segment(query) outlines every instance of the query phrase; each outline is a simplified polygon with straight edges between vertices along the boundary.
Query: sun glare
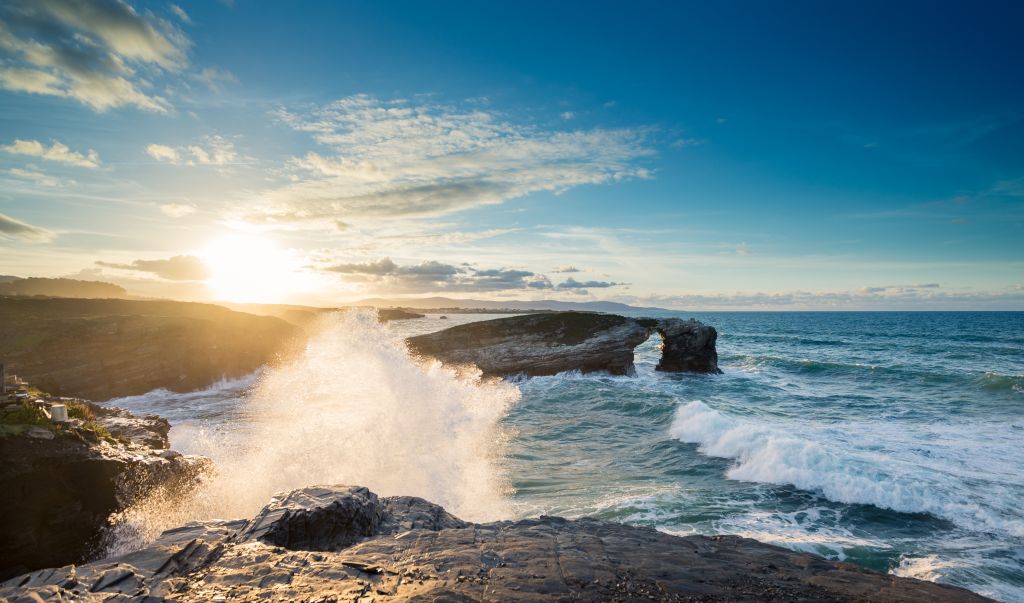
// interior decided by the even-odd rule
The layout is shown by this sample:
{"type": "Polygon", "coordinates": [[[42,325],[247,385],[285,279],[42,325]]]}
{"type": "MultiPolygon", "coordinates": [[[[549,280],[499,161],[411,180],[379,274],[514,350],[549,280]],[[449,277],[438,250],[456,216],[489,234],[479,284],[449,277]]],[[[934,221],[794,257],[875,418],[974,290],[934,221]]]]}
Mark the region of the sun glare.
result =
{"type": "Polygon", "coordinates": [[[293,257],[266,238],[252,235],[228,235],[215,240],[209,244],[201,254],[209,272],[207,283],[215,299],[234,302],[272,303],[280,301],[299,287],[301,278],[298,267],[293,257]]]}

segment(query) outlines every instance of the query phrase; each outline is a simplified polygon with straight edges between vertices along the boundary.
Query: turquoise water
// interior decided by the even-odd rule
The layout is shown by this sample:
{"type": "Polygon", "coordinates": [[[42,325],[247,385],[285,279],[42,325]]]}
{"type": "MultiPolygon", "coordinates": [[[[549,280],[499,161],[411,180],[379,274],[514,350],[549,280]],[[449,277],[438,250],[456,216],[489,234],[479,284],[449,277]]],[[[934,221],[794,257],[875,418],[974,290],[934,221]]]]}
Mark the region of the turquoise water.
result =
{"type": "Polygon", "coordinates": [[[636,352],[637,377],[565,375],[521,382],[523,398],[506,419],[516,432],[509,461],[518,503],[525,514],[586,515],[655,527],[673,533],[734,533],[863,565],[870,568],[960,585],[1007,600],[1024,600],[1024,346],[1024,313],[712,313],[692,315],[718,328],[721,376],[666,375],[653,371],[659,355],[656,341],[649,341],[636,352]]]}
{"type": "MultiPolygon", "coordinates": [[[[637,349],[635,377],[566,374],[517,382],[521,395],[502,421],[505,446],[498,464],[511,488],[510,507],[515,516],[547,514],[594,517],[654,527],[670,533],[738,534],[888,572],[959,585],[1006,601],[1024,600],[1024,313],[686,313],[718,328],[721,375],[703,376],[655,373],[659,343],[652,339],[637,349]]],[[[135,410],[168,415],[178,434],[237,430],[246,420],[246,395],[253,380],[243,380],[193,394],[156,393],[115,402],[135,410]]],[[[393,324],[390,328],[405,336],[492,316],[456,315],[444,322],[436,317],[393,324]]],[[[190,446],[179,434],[176,445],[190,446]]]]}

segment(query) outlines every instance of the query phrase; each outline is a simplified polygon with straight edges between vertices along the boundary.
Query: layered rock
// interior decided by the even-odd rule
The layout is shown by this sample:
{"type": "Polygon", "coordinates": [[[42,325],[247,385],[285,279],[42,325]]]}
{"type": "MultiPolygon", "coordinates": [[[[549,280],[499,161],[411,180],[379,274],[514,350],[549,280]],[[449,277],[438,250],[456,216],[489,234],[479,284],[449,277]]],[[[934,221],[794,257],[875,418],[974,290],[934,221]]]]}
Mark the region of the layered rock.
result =
{"type": "Polygon", "coordinates": [[[277,357],[300,331],[294,326],[278,318],[245,314],[215,305],[164,301],[142,301],[107,299],[75,299],[0,297],[0,361],[6,362],[8,370],[55,394],[84,397],[97,400],[140,394],[162,387],[175,391],[189,391],[205,387],[225,378],[236,378],[250,373],[277,357]]]}
{"type": "Polygon", "coordinates": [[[6,412],[9,404],[1,410],[5,418],[0,435],[0,533],[0,577],[6,578],[32,569],[79,562],[97,552],[109,517],[156,487],[164,487],[171,492],[185,489],[207,469],[209,461],[168,450],[168,422],[158,417],[138,418],[121,409],[104,408],[75,400],[78,409],[88,408],[90,420],[73,419],[64,425],[20,424],[8,417],[25,415],[6,412]]]}
{"type": "Polygon", "coordinates": [[[663,338],[663,355],[657,370],[674,372],[718,373],[716,343],[717,333],[714,328],[694,320],[668,319],[637,319],[609,314],[574,312],[532,314],[471,323],[407,339],[410,349],[417,354],[436,358],[447,363],[476,365],[486,376],[505,376],[521,374],[531,376],[550,375],[565,371],[604,372],[621,375],[633,373],[633,350],[656,332],[663,338]]]}
{"type": "Polygon", "coordinates": [[[164,533],[154,544],[140,551],[84,565],[43,570],[17,577],[0,585],[0,597],[15,601],[272,601],[661,601],[950,602],[988,601],[963,589],[883,574],[738,537],[672,536],[650,529],[586,519],[574,521],[553,517],[475,525],[455,518],[436,505],[412,496],[380,498],[363,487],[311,487],[279,497],[251,521],[193,523],[164,533]]]}

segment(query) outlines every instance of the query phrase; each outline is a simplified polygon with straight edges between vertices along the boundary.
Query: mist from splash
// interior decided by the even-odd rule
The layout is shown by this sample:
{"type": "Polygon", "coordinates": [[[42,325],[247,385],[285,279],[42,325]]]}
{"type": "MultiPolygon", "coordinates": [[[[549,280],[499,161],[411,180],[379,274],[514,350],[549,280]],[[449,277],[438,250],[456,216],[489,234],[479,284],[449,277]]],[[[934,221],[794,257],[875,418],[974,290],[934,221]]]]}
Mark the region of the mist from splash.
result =
{"type": "Polygon", "coordinates": [[[294,357],[266,371],[243,401],[238,428],[211,432],[193,431],[188,441],[178,443],[185,451],[211,457],[216,469],[182,500],[158,491],[115,517],[107,552],[114,553],[135,549],[156,538],[164,530],[192,520],[248,518],[265,505],[274,493],[317,484],[364,485],[381,495],[413,495],[423,497],[468,520],[487,521],[510,516],[510,488],[499,463],[507,439],[499,423],[521,394],[515,385],[499,381],[481,381],[479,373],[454,371],[435,361],[418,362],[410,356],[402,339],[377,321],[374,311],[334,313],[319,319],[303,349],[294,357]]]}

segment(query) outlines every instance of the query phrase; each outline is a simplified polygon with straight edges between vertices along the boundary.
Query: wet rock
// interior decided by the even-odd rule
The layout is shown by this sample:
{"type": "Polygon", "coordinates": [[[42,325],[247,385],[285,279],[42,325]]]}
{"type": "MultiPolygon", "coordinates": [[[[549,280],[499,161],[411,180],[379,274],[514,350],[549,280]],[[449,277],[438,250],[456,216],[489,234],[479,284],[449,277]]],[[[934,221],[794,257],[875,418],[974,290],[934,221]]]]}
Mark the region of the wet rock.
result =
{"type": "Polygon", "coordinates": [[[208,460],[197,457],[167,453],[166,423],[149,418],[136,418],[121,409],[106,409],[78,400],[80,407],[94,409],[99,416],[89,425],[78,419],[53,428],[33,427],[21,432],[13,430],[0,436],[0,524],[0,580],[34,569],[77,563],[97,552],[108,517],[157,487],[165,487],[169,493],[185,489],[208,469],[208,460]],[[124,440],[97,432],[109,424],[111,434],[121,434],[124,440]],[[112,417],[118,421],[116,425],[104,420],[112,417]]]}
{"type": "Polygon", "coordinates": [[[587,519],[575,521],[552,517],[484,524],[465,523],[425,500],[411,497],[380,498],[365,488],[339,486],[309,488],[278,496],[251,521],[193,523],[164,533],[155,543],[140,551],[74,568],[41,571],[0,583],[0,599],[105,601],[112,595],[136,600],[215,601],[442,601],[649,601],[960,602],[988,601],[963,589],[892,576],[739,537],[672,536],[653,530],[587,519]]]}
{"type": "Polygon", "coordinates": [[[617,375],[631,374],[634,370],[633,350],[656,332],[663,338],[663,356],[657,370],[671,372],[719,373],[716,348],[717,333],[714,328],[694,320],[666,319],[637,319],[608,314],[576,312],[531,314],[471,323],[407,339],[410,349],[415,353],[453,364],[475,365],[487,376],[529,375],[534,376],[549,375],[567,371],[606,372],[617,375]]]}

